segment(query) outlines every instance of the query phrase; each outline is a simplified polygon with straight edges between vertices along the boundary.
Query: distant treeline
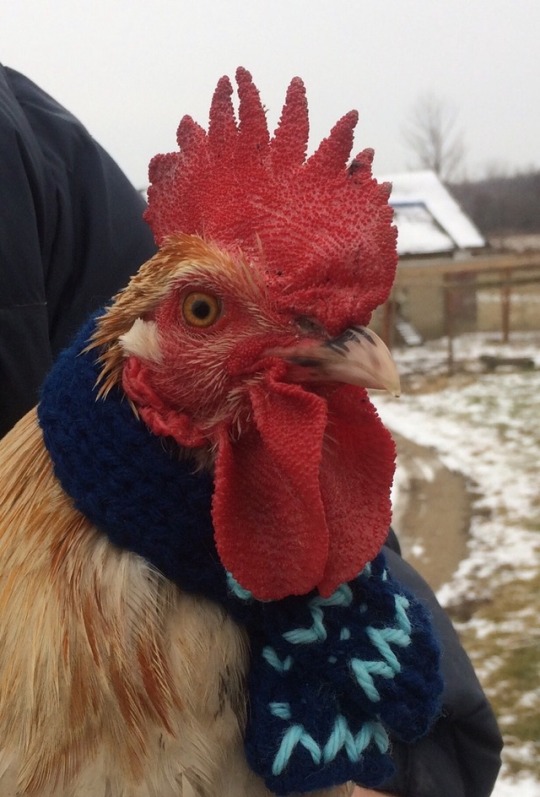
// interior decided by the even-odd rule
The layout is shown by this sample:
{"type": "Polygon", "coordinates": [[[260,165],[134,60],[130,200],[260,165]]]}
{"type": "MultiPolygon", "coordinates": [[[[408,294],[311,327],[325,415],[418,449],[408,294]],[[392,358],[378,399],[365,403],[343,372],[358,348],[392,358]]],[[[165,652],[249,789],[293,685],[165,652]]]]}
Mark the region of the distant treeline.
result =
{"type": "Polygon", "coordinates": [[[511,176],[495,176],[473,182],[469,181],[447,186],[462,208],[469,216],[484,235],[498,235],[540,233],[540,170],[511,176]]]}

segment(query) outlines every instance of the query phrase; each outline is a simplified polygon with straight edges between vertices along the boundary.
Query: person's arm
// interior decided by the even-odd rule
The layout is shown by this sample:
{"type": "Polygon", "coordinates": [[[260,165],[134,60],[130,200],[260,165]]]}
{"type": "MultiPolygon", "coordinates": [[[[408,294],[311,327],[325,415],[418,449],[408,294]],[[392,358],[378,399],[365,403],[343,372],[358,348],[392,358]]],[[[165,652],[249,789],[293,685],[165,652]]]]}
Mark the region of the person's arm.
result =
{"type": "Polygon", "coordinates": [[[26,77],[10,69],[5,69],[12,91],[30,129],[36,149],[40,152],[43,169],[42,181],[44,195],[36,198],[39,221],[38,229],[42,271],[48,308],[49,332],[53,357],[67,345],[91,312],[105,304],[155,252],[156,248],[150,228],[142,218],[146,203],[114,161],[93,138],[83,125],[68,111],[26,77]]]}
{"type": "Polygon", "coordinates": [[[0,438],[37,400],[40,385],[53,360],[92,311],[104,304],[155,251],[152,235],[142,216],[146,203],[108,154],[97,144],[79,121],[25,76],[0,65],[0,438]]]}
{"type": "MultiPolygon", "coordinates": [[[[396,739],[392,739],[392,753],[396,767],[396,775],[380,786],[383,792],[402,797],[487,797],[491,794],[500,766],[501,736],[492,710],[470,662],[448,617],[438,603],[432,591],[422,578],[395,551],[384,548],[387,562],[393,577],[429,607],[442,650],[442,672],[445,684],[442,713],[440,718],[427,736],[413,744],[405,744],[396,739]]],[[[365,791],[364,795],[382,793],[365,791]]]]}
{"type": "Polygon", "coordinates": [[[36,403],[39,386],[52,361],[48,330],[48,318],[40,240],[40,209],[44,200],[44,179],[39,149],[34,145],[32,131],[24,114],[13,96],[5,70],[0,65],[0,438],[7,432],[16,421],[36,403]]]}

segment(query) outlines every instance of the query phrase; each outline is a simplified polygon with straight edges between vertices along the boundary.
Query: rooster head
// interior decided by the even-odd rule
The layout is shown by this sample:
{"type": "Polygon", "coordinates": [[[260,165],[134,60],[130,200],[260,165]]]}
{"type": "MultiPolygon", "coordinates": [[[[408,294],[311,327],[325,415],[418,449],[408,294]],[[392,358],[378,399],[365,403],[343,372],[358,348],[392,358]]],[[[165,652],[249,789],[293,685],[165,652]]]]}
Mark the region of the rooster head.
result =
{"type": "Polygon", "coordinates": [[[270,139],[260,96],[247,70],[238,69],[239,121],[233,109],[231,82],[222,77],[213,96],[208,132],[186,116],[178,128],[179,152],[157,156],[151,161],[148,217],[159,248],[99,320],[93,343],[101,348],[101,395],[120,384],[141,419],[154,434],[169,438],[214,469],[213,520],[217,550],[225,569],[259,600],[273,600],[317,590],[325,596],[354,576],[379,552],[390,522],[390,492],[394,467],[394,445],[367,396],[366,387],[384,388],[399,393],[399,380],[387,348],[366,326],[374,308],[388,298],[397,262],[388,185],[378,185],[371,175],[372,151],[365,151],[348,163],[357,113],[345,114],[311,157],[307,158],[308,117],[304,86],[297,77],[290,84],[278,128],[270,139]]]}

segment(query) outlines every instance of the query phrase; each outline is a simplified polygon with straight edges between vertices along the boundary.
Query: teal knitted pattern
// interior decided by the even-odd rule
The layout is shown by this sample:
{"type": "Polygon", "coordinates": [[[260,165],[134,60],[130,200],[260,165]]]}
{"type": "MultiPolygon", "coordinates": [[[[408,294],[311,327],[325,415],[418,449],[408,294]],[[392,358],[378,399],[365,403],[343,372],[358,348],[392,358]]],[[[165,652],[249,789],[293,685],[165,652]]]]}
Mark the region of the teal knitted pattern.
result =
{"type": "Polygon", "coordinates": [[[279,795],[318,790],[351,780],[370,787],[382,784],[392,774],[391,737],[411,742],[426,733],[438,713],[442,684],[439,672],[439,653],[424,606],[392,580],[381,553],[354,580],[341,586],[327,599],[315,593],[264,603],[256,600],[224,571],[216,552],[211,521],[212,478],[207,474],[197,474],[135,418],[119,390],[112,390],[106,400],[95,401],[96,366],[92,356],[81,353],[94,327],[89,323],[71,347],[62,354],[44,387],[39,408],[40,422],[57,477],[78,508],[117,545],[143,556],[185,591],[200,594],[222,605],[248,632],[251,649],[251,664],[247,683],[249,707],[245,739],[246,756],[252,769],[263,778],[269,789],[279,795]]]}
{"type": "MultiPolygon", "coordinates": [[[[250,675],[250,710],[246,738],[247,759],[254,770],[265,773],[266,785],[277,794],[320,789],[351,780],[369,787],[381,785],[393,772],[390,737],[411,743],[426,733],[439,711],[442,685],[438,667],[440,654],[432,635],[425,608],[391,579],[382,553],[354,580],[339,587],[328,599],[314,594],[306,598],[291,598],[261,607],[259,625],[251,632],[252,664],[250,675]]],[[[251,600],[241,591],[243,601],[251,600]]]]}

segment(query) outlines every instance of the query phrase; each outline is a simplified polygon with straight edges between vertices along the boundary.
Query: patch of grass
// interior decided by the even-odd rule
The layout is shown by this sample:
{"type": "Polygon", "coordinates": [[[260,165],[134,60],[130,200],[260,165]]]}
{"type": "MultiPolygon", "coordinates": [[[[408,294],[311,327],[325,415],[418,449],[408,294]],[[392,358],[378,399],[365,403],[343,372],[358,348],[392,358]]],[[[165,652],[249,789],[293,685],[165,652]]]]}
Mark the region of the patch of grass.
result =
{"type": "Polygon", "coordinates": [[[473,662],[498,718],[505,742],[504,760],[508,771],[515,774],[528,772],[540,779],[540,600],[540,575],[530,580],[515,580],[494,594],[491,602],[482,606],[475,615],[474,622],[464,625],[460,630],[463,643],[473,662]]]}
{"type": "MultiPolygon", "coordinates": [[[[540,533],[540,517],[538,518],[524,519],[523,523],[524,527],[527,531],[537,532],[540,533]]],[[[533,500],[533,504],[534,506],[538,505],[540,509],[540,500],[533,500]]]]}

